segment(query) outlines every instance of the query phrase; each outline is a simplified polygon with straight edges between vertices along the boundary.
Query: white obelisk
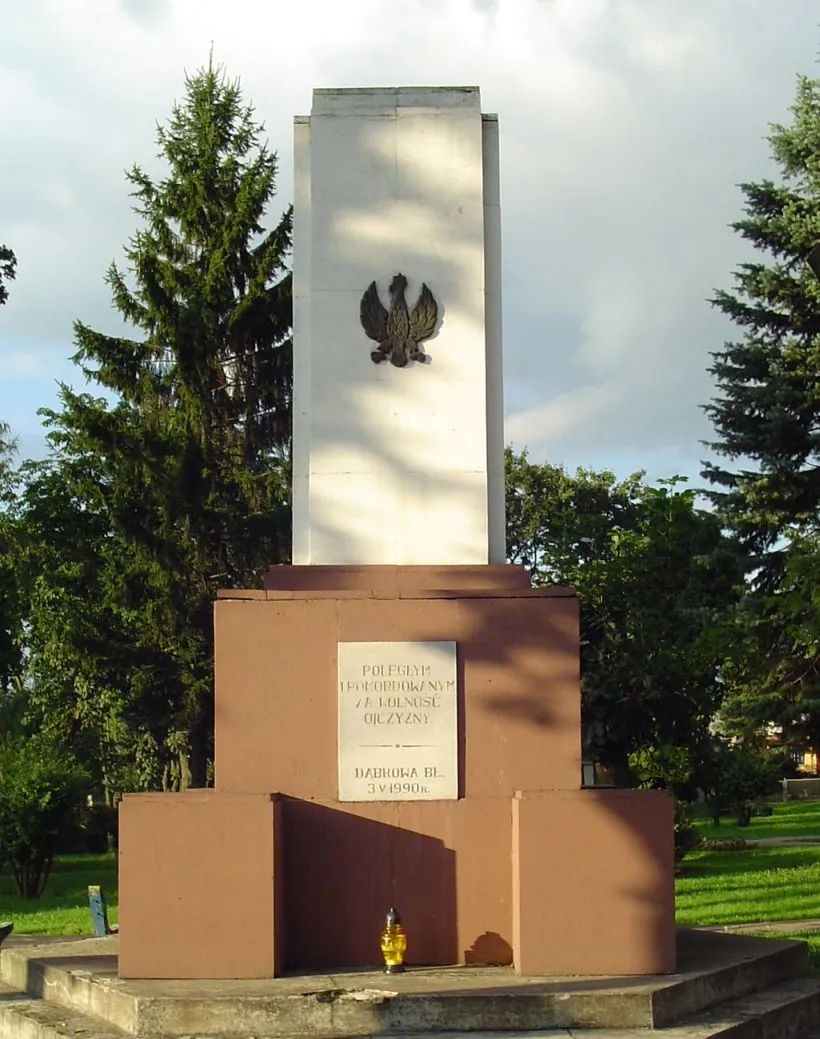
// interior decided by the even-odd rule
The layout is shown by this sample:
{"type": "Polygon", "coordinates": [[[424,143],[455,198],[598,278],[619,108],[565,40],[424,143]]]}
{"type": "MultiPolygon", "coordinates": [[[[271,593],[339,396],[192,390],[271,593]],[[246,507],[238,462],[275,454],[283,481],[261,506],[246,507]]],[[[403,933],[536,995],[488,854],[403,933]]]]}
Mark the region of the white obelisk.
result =
{"type": "Polygon", "coordinates": [[[315,90],[311,116],[295,120],[294,297],[293,564],[482,564],[505,560],[501,336],[500,227],[497,119],[482,115],[477,87],[315,90]],[[374,280],[385,312],[393,309],[392,329],[402,326],[396,276],[407,282],[403,295],[411,319],[423,285],[428,285],[439,310],[435,333],[418,345],[425,358],[393,365],[389,343],[379,364],[370,357],[380,349],[359,320],[362,297],[374,280]]]}

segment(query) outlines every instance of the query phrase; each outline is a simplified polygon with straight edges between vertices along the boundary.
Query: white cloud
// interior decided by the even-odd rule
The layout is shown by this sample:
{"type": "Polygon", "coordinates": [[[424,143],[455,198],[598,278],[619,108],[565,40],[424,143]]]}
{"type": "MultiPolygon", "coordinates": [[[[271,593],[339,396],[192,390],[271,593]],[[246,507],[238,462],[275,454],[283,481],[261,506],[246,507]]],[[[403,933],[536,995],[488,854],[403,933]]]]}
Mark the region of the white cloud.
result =
{"type": "Polygon", "coordinates": [[[47,358],[41,354],[17,352],[10,352],[0,351],[0,376],[4,380],[39,378],[47,378],[51,374],[48,369],[47,358]]]}
{"type": "Polygon", "coordinates": [[[297,5],[244,0],[121,0],[115,5],[89,0],[29,0],[4,7],[4,64],[0,74],[0,240],[14,247],[20,264],[8,305],[0,311],[0,338],[7,391],[0,387],[0,415],[21,416],[20,394],[26,385],[32,398],[20,432],[36,431],[35,406],[53,403],[53,371],[67,372],[74,318],[111,331],[120,327],[102,278],[136,227],[122,171],[135,162],[159,173],[153,130],[184,91],[183,74],[206,63],[210,50],[243,85],[281,158],[280,206],[290,201],[292,116],[309,111],[313,86],[480,83],[485,109],[501,116],[507,430],[519,445],[559,462],[637,466],[643,456],[694,472],[708,428],[698,406],[711,396],[707,351],[718,348],[728,329],[705,301],[716,285],[726,285],[744,247],[726,226],[741,213],[737,182],[767,173],[766,125],[786,116],[796,72],[812,72],[817,36],[814,0],[790,0],[788,19],[771,0],[440,0],[301,0],[297,5]]]}

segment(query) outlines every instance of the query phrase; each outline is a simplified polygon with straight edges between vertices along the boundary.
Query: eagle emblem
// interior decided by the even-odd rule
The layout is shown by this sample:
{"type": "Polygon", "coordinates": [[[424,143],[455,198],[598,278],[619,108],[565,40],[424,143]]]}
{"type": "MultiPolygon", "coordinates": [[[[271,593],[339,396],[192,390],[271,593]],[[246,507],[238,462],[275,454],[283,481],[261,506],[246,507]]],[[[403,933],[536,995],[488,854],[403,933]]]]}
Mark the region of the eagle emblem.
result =
{"type": "Polygon", "coordinates": [[[399,272],[393,278],[388,289],[391,300],[389,311],[380,300],[375,280],[371,283],[361,299],[360,318],[362,326],[368,337],[378,343],[378,348],[370,352],[373,363],[379,363],[388,359],[397,367],[406,367],[408,360],[425,361],[425,355],[419,344],[431,337],[436,327],[438,312],[436,300],[427,285],[423,284],[416,304],[410,311],[405,298],[407,278],[399,272]]]}

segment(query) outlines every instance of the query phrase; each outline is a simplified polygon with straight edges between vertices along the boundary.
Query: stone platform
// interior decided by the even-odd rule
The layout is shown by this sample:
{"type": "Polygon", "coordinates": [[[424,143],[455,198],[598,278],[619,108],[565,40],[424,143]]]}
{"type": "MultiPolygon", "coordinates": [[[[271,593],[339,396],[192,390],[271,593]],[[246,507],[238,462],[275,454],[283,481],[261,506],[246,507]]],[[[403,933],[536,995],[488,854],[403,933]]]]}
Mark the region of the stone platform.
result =
{"type": "Polygon", "coordinates": [[[602,1039],[629,1039],[660,1029],[668,1039],[705,1039],[724,1035],[739,1039],[788,1039],[808,1036],[820,1017],[820,979],[805,976],[807,961],[805,944],[685,929],[678,931],[678,972],[673,975],[637,978],[566,977],[522,978],[508,968],[469,967],[417,968],[397,977],[363,969],[250,981],[130,981],[117,978],[117,936],[99,939],[10,938],[0,954],[0,1039],[54,1039],[82,1034],[85,1039],[120,1039],[125,1035],[145,1037],[218,1036],[298,1037],[429,1036],[444,1032],[515,1032],[528,1036],[587,1036],[602,1039]]]}

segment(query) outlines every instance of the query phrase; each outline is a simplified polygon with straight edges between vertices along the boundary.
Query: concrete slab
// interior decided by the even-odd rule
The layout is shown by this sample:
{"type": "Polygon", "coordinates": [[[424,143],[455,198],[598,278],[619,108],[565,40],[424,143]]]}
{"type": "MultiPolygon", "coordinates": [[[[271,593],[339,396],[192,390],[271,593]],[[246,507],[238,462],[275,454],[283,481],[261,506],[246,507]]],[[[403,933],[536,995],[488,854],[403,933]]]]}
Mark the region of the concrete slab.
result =
{"type": "Polygon", "coordinates": [[[0,982],[0,1039],[126,1039],[127,1034],[111,1025],[37,998],[32,998],[0,982]]]}
{"type": "Polygon", "coordinates": [[[709,928],[702,928],[703,930],[718,931],[724,933],[758,935],[764,935],[769,933],[788,934],[799,934],[805,932],[811,932],[820,931],[820,919],[813,918],[799,920],[767,921],[754,923],[732,924],[709,928]]]}
{"type": "Polygon", "coordinates": [[[679,933],[679,970],[677,974],[650,978],[520,978],[509,968],[458,967],[414,969],[401,976],[355,970],[250,981],[123,981],[117,977],[117,937],[32,942],[11,938],[0,955],[0,979],[19,991],[80,1014],[133,1035],[163,1037],[197,1034],[244,1036],[368,1036],[446,1032],[526,1031],[529,1036],[567,1034],[561,1030],[595,1029],[597,1039],[605,1039],[608,1030],[664,1028],[706,1008],[789,981],[806,970],[806,950],[804,944],[683,929],[679,933]]]}

